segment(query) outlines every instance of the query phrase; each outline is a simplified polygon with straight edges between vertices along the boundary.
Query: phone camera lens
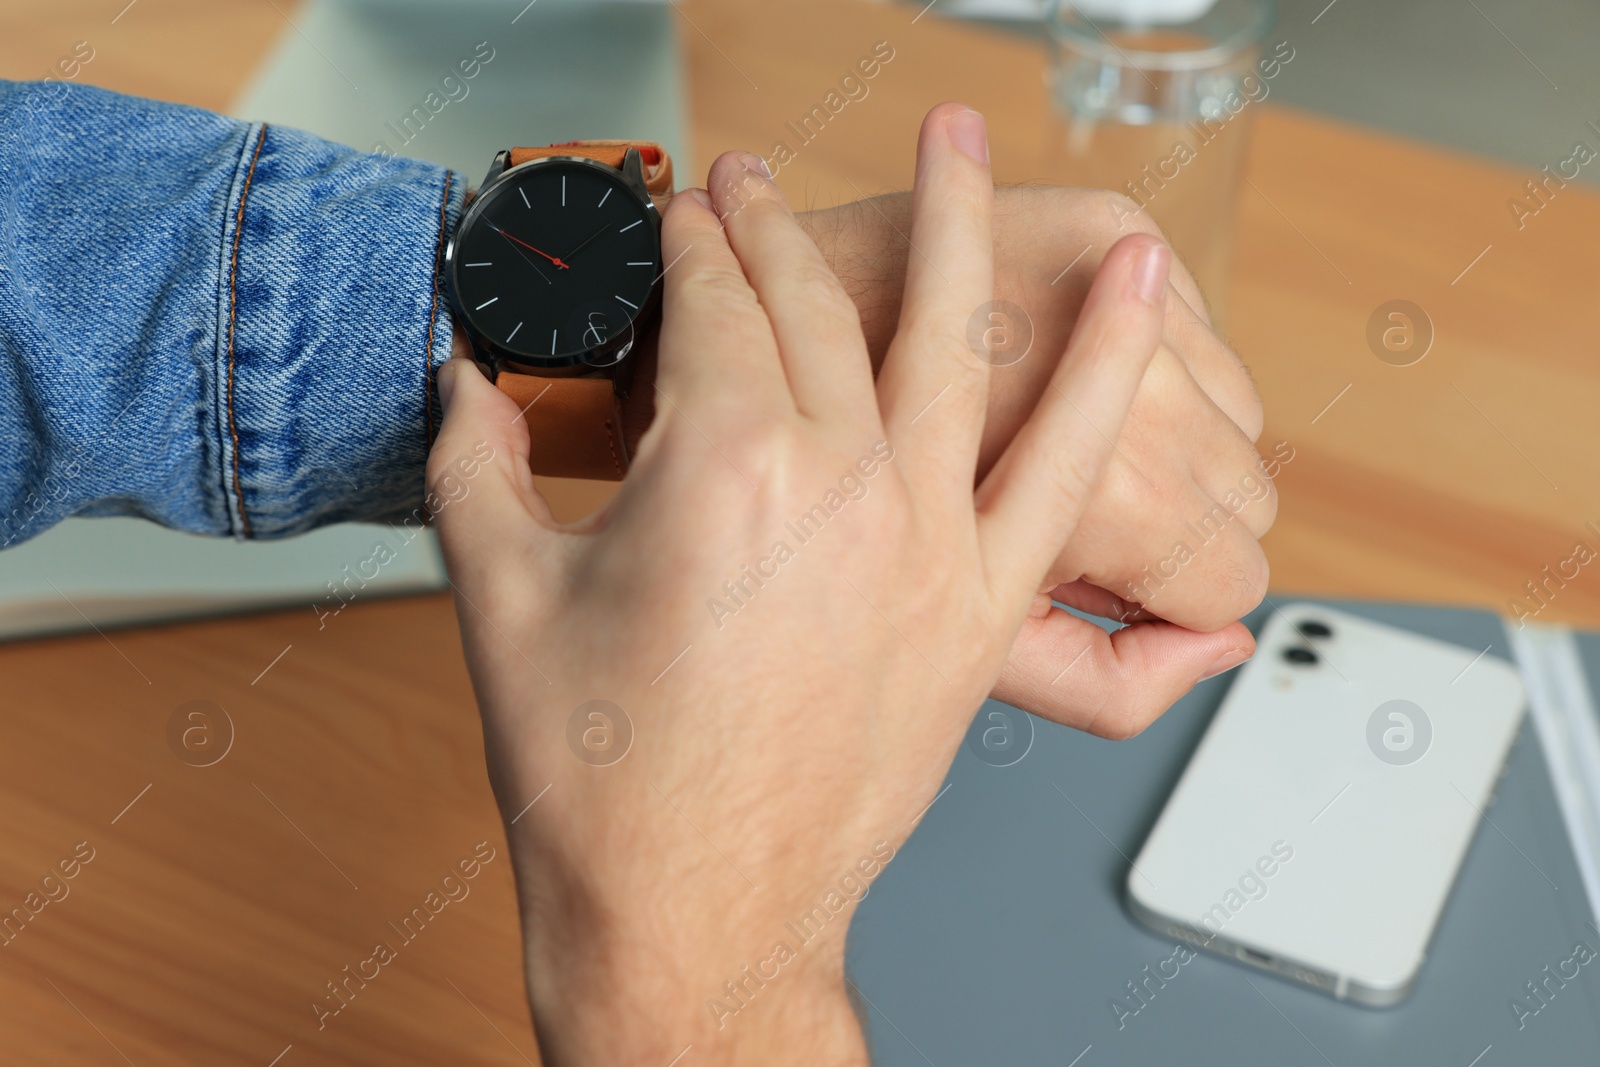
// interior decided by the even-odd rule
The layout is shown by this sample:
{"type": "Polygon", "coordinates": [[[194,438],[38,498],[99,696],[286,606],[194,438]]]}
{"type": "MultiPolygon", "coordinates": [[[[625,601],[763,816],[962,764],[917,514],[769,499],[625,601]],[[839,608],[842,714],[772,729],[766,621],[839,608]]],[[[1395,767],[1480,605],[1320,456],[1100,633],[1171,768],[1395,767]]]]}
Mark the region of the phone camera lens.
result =
{"type": "Polygon", "coordinates": [[[1292,664],[1299,665],[1309,665],[1317,663],[1319,658],[1315,652],[1308,648],[1296,647],[1291,647],[1284,650],[1283,658],[1292,664]]]}
{"type": "Polygon", "coordinates": [[[1325,623],[1315,620],[1304,620],[1299,623],[1297,628],[1300,633],[1307,638],[1314,639],[1326,638],[1332,636],[1332,629],[1325,623]]]}

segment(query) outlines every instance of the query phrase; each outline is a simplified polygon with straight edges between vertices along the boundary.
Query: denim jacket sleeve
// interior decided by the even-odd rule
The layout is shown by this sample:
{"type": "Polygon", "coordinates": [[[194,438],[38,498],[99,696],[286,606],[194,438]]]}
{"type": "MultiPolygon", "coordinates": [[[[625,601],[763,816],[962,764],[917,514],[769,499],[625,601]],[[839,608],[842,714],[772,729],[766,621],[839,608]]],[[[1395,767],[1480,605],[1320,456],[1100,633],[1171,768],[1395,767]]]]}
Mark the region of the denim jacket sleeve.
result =
{"type": "Polygon", "coordinates": [[[85,85],[0,82],[0,547],[19,542],[70,515],[135,515],[193,533],[273,539],[337,521],[392,519],[414,509],[422,498],[422,470],[438,414],[433,371],[449,354],[452,333],[439,278],[444,243],[461,210],[466,187],[457,176],[431,164],[359,152],[292,129],[241,122],[196,109],[127,97],[85,85]]]}

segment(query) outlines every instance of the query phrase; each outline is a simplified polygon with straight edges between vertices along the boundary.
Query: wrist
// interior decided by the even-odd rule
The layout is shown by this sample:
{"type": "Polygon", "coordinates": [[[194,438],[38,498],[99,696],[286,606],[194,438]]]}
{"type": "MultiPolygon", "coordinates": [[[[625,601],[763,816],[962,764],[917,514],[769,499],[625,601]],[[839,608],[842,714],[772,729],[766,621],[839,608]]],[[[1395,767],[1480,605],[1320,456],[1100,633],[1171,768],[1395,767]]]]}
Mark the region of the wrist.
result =
{"type": "Polygon", "coordinates": [[[865,1041],[844,974],[844,926],[806,942],[780,920],[735,915],[730,909],[696,909],[697,915],[676,914],[657,887],[639,887],[626,902],[605,900],[600,893],[552,883],[552,865],[540,863],[541,875],[521,870],[526,975],[533,1018],[544,1062],[552,1067],[601,1063],[671,1063],[690,1045],[696,1064],[867,1065],[865,1041]]]}
{"type": "Polygon", "coordinates": [[[908,192],[881,195],[827,209],[799,213],[796,220],[816,244],[857,308],[875,375],[880,368],[897,328],[910,248],[904,235],[910,229],[911,201],[908,192]]]}

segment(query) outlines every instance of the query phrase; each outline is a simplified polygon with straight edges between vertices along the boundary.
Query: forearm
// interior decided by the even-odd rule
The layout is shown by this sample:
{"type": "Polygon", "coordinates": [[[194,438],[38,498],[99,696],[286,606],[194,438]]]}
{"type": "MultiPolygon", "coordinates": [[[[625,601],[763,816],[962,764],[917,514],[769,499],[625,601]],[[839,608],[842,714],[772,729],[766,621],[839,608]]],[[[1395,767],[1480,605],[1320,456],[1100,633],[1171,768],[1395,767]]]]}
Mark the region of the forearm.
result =
{"type": "Polygon", "coordinates": [[[136,514],[192,533],[273,538],[348,519],[399,518],[419,505],[430,432],[430,377],[450,351],[449,317],[435,294],[439,236],[459,211],[462,183],[434,165],[371,156],[295,131],[73,85],[46,91],[33,84],[0,82],[0,207],[6,238],[0,262],[0,547],[23,540],[69,515],[136,514]]]}

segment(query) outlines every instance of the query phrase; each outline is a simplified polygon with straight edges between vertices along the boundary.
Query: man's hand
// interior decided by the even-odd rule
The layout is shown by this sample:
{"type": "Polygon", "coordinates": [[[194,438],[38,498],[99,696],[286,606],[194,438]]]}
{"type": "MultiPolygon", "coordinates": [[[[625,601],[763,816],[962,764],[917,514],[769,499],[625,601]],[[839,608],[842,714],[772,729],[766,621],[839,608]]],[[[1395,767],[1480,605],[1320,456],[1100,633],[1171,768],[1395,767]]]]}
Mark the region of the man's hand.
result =
{"type": "MultiPolygon", "coordinates": [[[[429,462],[430,485],[450,479],[465,457],[480,457],[483,472],[437,516],[485,731],[485,751],[514,859],[525,926],[529,994],[544,1064],[670,1064],[691,1044],[694,1064],[866,1064],[867,1053],[844,978],[845,934],[856,905],[936,794],[977,705],[992,688],[1045,576],[1075,531],[1160,343],[1169,251],[1151,236],[1128,237],[1109,253],[1037,404],[983,478],[976,477],[993,370],[967,347],[966,318],[992,295],[991,186],[981,117],[944,104],[923,123],[911,234],[926,257],[909,265],[898,327],[875,384],[857,310],[765,176],[735,216],[719,182],[750,165],[730,153],[713,167],[713,202],[698,190],[675,199],[664,216],[663,251],[677,266],[665,278],[657,415],[618,494],[578,524],[555,523],[528,470],[529,433],[514,404],[464,360],[450,360],[439,376],[446,417],[429,462]]],[[[1083,622],[1092,662],[1114,654],[1107,634],[1083,622]]]]}
{"type": "MultiPolygon", "coordinates": [[[[1261,602],[1269,569],[1257,540],[1274,521],[1277,494],[1253,445],[1264,425],[1261,404],[1243,365],[1212,330],[1199,292],[1189,272],[1173,261],[1162,340],[1119,438],[1110,466],[1049,578],[1054,599],[1103,617],[1133,622],[1108,649],[1095,642],[1082,623],[1061,611],[1041,612],[1024,626],[993,696],[1030,711],[1105,736],[1126,737],[1142,729],[1201,678],[1241,663],[1255,648],[1250,634],[1236,621],[1261,602]]],[[[1114,243],[1133,232],[1160,233],[1145,213],[1129,218],[1129,202],[1115,193],[1073,188],[1011,187],[997,190],[995,212],[995,298],[1022,307],[1035,334],[1026,359],[994,370],[978,473],[983,475],[1034,409],[1077,325],[1090,287],[1114,243]]],[[[895,331],[908,260],[911,196],[899,193],[798,215],[858,307],[875,367],[881,362],[895,331]]]]}

